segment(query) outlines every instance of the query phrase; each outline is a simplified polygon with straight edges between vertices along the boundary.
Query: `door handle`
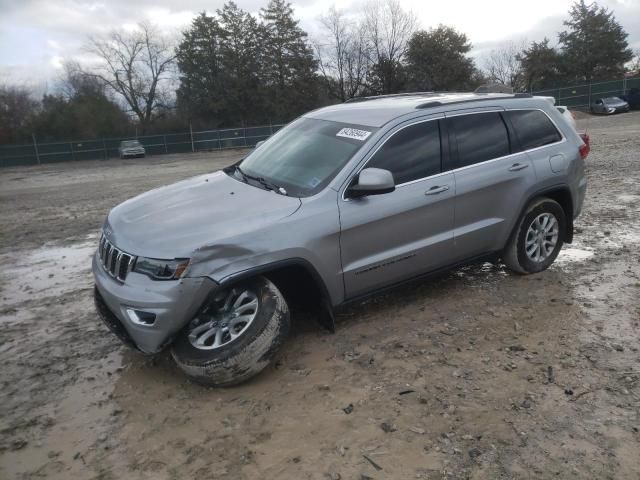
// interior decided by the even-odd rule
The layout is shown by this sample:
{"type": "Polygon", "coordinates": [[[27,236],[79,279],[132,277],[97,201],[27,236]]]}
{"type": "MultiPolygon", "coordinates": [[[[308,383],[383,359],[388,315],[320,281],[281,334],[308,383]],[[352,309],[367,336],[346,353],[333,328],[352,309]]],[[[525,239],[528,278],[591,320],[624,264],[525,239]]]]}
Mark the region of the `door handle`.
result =
{"type": "Polygon", "coordinates": [[[516,163],[515,163],[507,170],[512,171],[517,171],[522,170],[528,167],[528,164],[516,163]]]}
{"type": "Polygon", "coordinates": [[[444,185],[446,186],[435,186],[431,188],[425,192],[425,195],[433,195],[441,193],[446,191],[449,190],[449,186],[444,185]]]}

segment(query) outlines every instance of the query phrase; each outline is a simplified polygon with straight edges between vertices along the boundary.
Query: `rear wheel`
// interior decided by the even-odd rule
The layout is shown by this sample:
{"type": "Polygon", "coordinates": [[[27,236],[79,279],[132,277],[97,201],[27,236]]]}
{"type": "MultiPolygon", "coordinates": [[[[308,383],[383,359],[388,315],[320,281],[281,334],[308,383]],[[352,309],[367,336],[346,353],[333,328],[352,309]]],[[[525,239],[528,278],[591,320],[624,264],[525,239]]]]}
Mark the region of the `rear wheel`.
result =
{"type": "Polygon", "coordinates": [[[281,293],[273,283],[264,277],[259,277],[217,293],[206,307],[181,333],[172,346],[172,355],[179,367],[198,382],[214,386],[227,386],[243,382],[262,371],[271,361],[287,336],[290,327],[289,310],[284,298],[281,293]]]}
{"type": "Polygon", "coordinates": [[[535,273],[545,270],[554,262],[562,247],[566,232],[566,217],[563,209],[555,200],[543,198],[534,201],[530,204],[508,244],[503,255],[503,260],[508,268],[518,273],[524,274],[535,273]]]}

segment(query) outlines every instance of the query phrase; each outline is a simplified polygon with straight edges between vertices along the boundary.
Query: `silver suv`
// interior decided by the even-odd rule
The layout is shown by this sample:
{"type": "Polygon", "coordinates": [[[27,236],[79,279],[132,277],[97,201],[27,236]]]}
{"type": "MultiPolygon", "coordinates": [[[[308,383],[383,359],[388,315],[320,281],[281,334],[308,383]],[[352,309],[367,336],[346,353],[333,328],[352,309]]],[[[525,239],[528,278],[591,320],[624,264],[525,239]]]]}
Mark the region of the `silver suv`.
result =
{"type": "Polygon", "coordinates": [[[586,187],[583,161],[590,148],[548,100],[523,94],[442,94],[422,93],[359,99],[313,111],[293,121],[238,163],[226,169],[153,190],[116,206],[107,217],[93,262],[96,306],[105,322],[124,342],[150,355],[171,345],[173,357],[182,370],[202,382],[217,386],[242,382],[266,367],[284,341],[290,326],[289,307],[297,301],[314,302],[323,309],[327,326],[333,330],[333,311],[337,306],[411,279],[481,259],[501,259],[511,270],[523,274],[543,271],[554,261],[564,243],[573,241],[573,222],[582,208],[586,187]]]}

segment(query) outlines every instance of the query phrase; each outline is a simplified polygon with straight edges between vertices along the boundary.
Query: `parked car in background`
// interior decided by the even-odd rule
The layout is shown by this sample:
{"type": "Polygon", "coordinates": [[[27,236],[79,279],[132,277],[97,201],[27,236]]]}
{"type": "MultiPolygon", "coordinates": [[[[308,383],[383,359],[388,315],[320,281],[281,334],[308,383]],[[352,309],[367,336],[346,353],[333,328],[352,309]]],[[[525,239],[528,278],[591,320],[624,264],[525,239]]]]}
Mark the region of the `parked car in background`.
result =
{"type": "Polygon", "coordinates": [[[289,305],[299,302],[324,308],[326,325],[333,329],[333,308],[415,278],[482,259],[500,259],[514,272],[527,275],[545,270],[554,262],[564,243],[572,243],[574,219],[580,214],[587,187],[584,162],[589,147],[549,101],[526,94],[423,93],[361,98],[309,112],[287,125],[235,165],[147,192],[115,207],[106,218],[93,260],[95,306],[106,324],[124,343],[151,355],[170,345],[174,359],[182,370],[199,382],[220,386],[242,382],[266,368],[290,330],[289,305]]]}
{"type": "Polygon", "coordinates": [[[127,140],[121,142],[119,148],[119,154],[121,159],[135,157],[145,157],[146,151],[142,144],[137,140],[127,140]]]}
{"type": "Polygon", "coordinates": [[[608,97],[604,98],[598,98],[592,101],[591,106],[591,113],[604,114],[608,115],[611,114],[628,112],[630,108],[629,104],[625,101],[618,97],[608,97]]]}
{"type": "Polygon", "coordinates": [[[577,130],[577,125],[572,113],[571,112],[566,106],[557,106],[556,108],[560,111],[567,122],[572,126],[574,130],[577,130]]]}
{"type": "Polygon", "coordinates": [[[626,94],[620,97],[620,98],[628,103],[631,109],[635,110],[636,109],[640,109],[640,88],[630,88],[626,94]]]}

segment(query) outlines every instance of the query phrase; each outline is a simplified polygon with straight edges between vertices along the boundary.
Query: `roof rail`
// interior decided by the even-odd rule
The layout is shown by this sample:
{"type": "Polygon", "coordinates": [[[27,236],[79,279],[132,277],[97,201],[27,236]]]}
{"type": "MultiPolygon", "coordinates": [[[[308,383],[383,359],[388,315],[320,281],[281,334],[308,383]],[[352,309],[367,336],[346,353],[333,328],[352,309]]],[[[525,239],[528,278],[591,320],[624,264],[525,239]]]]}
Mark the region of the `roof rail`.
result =
{"type": "Polygon", "coordinates": [[[485,93],[475,93],[476,97],[467,98],[459,100],[448,102],[431,101],[417,105],[414,109],[423,109],[430,108],[443,105],[452,105],[494,99],[504,100],[526,98],[533,98],[532,94],[526,93],[519,93],[508,95],[510,94],[500,97],[490,97],[485,93]]]}
{"type": "Polygon", "coordinates": [[[387,98],[403,97],[424,96],[432,96],[439,95],[435,92],[431,91],[427,91],[425,92],[409,92],[392,94],[388,94],[372,96],[354,97],[347,100],[343,103],[353,103],[366,101],[387,98]]]}
{"type": "MultiPolygon", "coordinates": [[[[458,92],[442,92],[426,91],[424,92],[410,92],[372,96],[354,97],[345,101],[344,103],[355,103],[387,98],[410,97],[415,97],[436,98],[444,94],[454,94],[458,92]]],[[[443,102],[447,104],[453,104],[470,102],[489,99],[490,98],[490,93],[484,92],[472,92],[477,96],[451,102],[443,102]]],[[[501,99],[532,98],[532,95],[525,92],[520,93],[504,94],[504,97],[500,97],[501,99]]],[[[423,109],[442,105],[444,103],[437,100],[432,100],[416,106],[415,109],[423,109]]]]}

